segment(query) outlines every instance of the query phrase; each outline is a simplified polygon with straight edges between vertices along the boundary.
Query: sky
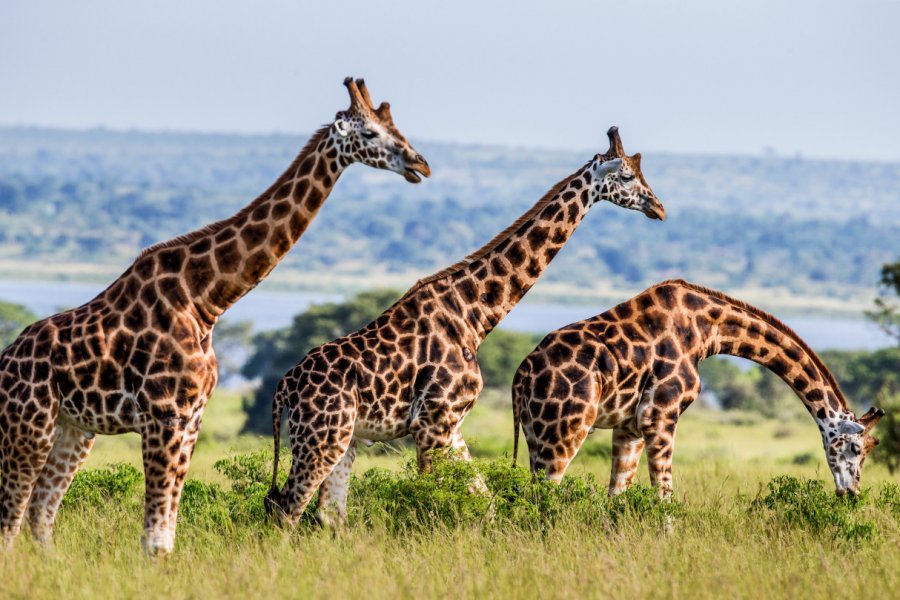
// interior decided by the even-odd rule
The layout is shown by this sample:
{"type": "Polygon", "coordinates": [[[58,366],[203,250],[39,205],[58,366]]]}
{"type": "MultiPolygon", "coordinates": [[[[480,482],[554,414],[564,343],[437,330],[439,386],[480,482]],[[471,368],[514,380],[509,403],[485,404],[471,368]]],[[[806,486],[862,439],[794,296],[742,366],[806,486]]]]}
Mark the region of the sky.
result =
{"type": "Polygon", "coordinates": [[[150,130],[307,133],[348,105],[342,81],[345,75],[364,76],[376,101],[389,100],[396,123],[410,139],[560,149],[604,149],[607,126],[618,124],[627,150],[713,154],[761,154],[900,162],[900,1],[756,0],[737,3],[719,0],[499,2],[484,0],[361,2],[158,0],[146,3],[115,0],[0,0],[0,124],[150,130]]]}

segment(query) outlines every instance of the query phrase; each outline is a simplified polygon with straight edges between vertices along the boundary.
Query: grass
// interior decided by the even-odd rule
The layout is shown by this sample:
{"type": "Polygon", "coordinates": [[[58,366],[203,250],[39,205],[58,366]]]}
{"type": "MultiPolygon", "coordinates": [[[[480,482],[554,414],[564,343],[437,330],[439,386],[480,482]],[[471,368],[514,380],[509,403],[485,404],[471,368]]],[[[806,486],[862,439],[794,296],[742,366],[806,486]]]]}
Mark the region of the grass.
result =
{"type": "Polygon", "coordinates": [[[597,432],[576,459],[562,487],[532,481],[523,468],[509,468],[512,431],[507,398],[497,393],[486,393],[463,427],[492,495],[487,498],[466,493],[469,465],[439,462],[433,475],[419,476],[411,466],[412,453],[407,447],[363,449],[354,469],[349,526],[333,535],[304,522],[295,533],[278,530],[265,520],[262,507],[270,463],[269,439],[236,435],[241,425],[238,396],[221,392],[211,401],[185,493],[175,554],[166,561],[150,562],[139,552],[142,483],[137,439],[100,438],[87,470],[78,476],[60,514],[55,549],[42,553],[23,535],[0,561],[0,596],[28,598],[165,595],[171,597],[505,597],[821,597],[829,594],[891,596],[900,584],[900,482],[881,466],[868,464],[863,480],[868,493],[855,502],[835,497],[814,424],[803,421],[774,422],[747,415],[690,410],[680,423],[675,461],[676,502],[658,503],[642,467],[638,486],[626,496],[611,500],[604,493],[608,469],[609,432],[597,432]]]}

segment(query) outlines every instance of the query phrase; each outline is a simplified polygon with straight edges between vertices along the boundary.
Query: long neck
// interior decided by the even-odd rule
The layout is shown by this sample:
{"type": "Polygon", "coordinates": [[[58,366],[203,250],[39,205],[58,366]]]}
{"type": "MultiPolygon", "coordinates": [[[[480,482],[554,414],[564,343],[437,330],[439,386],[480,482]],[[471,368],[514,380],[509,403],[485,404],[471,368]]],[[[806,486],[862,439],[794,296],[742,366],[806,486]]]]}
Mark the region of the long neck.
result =
{"type": "Polygon", "coordinates": [[[158,274],[164,275],[167,269],[180,274],[184,285],[203,320],[212,323],[227,309],[264,279],[304,233],[330,193],[345,166],[341,161],[325,127],[316,132],[291,165],[266,192],[229,218],[147,250],[144,254],[156,253],[159,258],[158,274]]]}
{"type": "Polygon", "coordinates": [[[515,222],[481,249],[453,267],[428,279],[446,282],[450,286],[446,293],[455,293],[476,333],[483,339],[516,305],[535,283],[575,230],[590,208],[590,171],[584,167],[558,184],[515,222]]]}
{"type": "MultiPolygon", "coordinates": [[[[743,303],[724,296],[703,298],[711,304],[696,316],[695,321],[705,341],[705,355],[725,354],[745,358],[765,367],[780,377],[795,393],[816,421],[821,431],[838,417],[849,412],[847,404],[833,376],[818,356],[788,327],[770,315],[743,303]]],[[[692,298],[703,297],[700,293],[694,293],[692,298]]],[[[685,296],[687,304],[693,300],[690,296],[685,296]]]]}

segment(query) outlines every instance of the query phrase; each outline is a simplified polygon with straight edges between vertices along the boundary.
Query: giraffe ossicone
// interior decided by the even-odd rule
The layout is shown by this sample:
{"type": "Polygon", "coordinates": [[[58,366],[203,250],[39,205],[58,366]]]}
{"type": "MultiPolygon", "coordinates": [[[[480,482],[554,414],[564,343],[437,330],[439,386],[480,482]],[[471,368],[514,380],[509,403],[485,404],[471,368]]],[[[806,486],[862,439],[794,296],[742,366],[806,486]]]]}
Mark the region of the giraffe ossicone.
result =
{"type": "Polygon", "coordinates": [[[315,133],[290,166],[268,190],[232,217],[144,250],[131,266],[103,292],[84,305],[31,324],[0,356],[0,533],[4,547],[12,544],[27,512],[34,537],[48,542],[62,497],[91,449],[95,434],[141,433],[146,487],[143,545],[149,554],[169,554],[173,549],[180,494],[200,429],[203,411],[217,380],[217,364],[211,343],[214,325],[225,310],[256,286],[294,245],[322,206],[343,170],[354,162],[396,172],[414,184],[431,174],[427,163],[398,130],[386,104],[374,107],[363,79],[345,79],[351,106],[337,114],[333,122],[315,133]]]}
{"type": "Polygon", "coordinates": [[[359,441],[380,441],[411,435],[416,443],[420,469],[430,469],[432,450],[453,451],[451,457],[470,458],[460,427],[483,386],[476,355],[481,342],[535,283],[593,205],[601,200],[642,212],[649,218],[663,220],[666,212],[641,173],[640,155],[626,156],[616,127],[608,130],[609,150],[596,156],[559,183],[520,218],[477,251],[452,266],[417,282],[393,305],[368,326],[312,350],[277,385],[273,405],[273,430],[276,459],[267,507],[290,523],[297,522],[316,491],[320,489],[320,521],[334,523],[345,516],[347,476],[359,441]],[[287,483],[279,490],[277,485],[282,409],[287,409],[292,461],[287,483]]]}
{"type": "Polygon", "coordinates": [[[858,493],[863,462],[878,440],[869,434],[885,411],[874,407],[856,420],[830,371],[816,354],[792,330],[770,314],[719,292],[676,279],[655,285],[627,301],[595,317],[571,324],[548,334],[518,368],[513,384],[514,444],[513,456],[517,456],[520,425],[527,441],[532,472],[543,471],[548,478],[559,482],[592,428],[613,429],[613,451],[609,493],[622,493],[633,481],[641,454],[646,450],[651,482],[665,498],[672,492],[672,462],[676,427],[680,416],[696,399],[700,391],[699,362],[712,355],[725,354],[747,358],[771,370],[789,385],[813,417],[821,433],[826,457],[839,495],[858,493]]]}

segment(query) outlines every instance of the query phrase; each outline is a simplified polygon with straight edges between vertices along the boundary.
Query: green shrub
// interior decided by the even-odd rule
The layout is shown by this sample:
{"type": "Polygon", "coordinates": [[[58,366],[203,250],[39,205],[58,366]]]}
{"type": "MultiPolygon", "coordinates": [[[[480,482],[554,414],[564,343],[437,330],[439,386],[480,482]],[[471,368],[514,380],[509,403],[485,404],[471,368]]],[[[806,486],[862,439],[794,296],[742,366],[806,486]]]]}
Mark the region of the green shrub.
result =
{"type": "Polygon", "coordinates": [[[130,464],[121,463],[110,465],[106,468],[86,469],[77,473],[68,491],[63,499],[62,507],[69,508],[76,508],[107,509],[112,504],[132,505],[141,503],[143,499],[143,475],[141,471],[130,464]]]}
{"type": "Polygon", "coordinates": [[[855,497],[846,496],[840,497],[827,489],[821,480],[803,480],[789,476],[779,476],[768,483],[768,494],[751,502],[751,509],[757,511],[765,510],[780,523],[793,527],[800,527],[815,533],[854,542],[874,539],[877,531],[874,523],[863,518],[858,509],[868,503],[868,493],[855,497]]]}
{"type": "Polygon", "coordinates": [[[450,528],[480,526],[488,529],[495,527],[541,530],[563,520],[573,521],[587,525],[616,526],[629,519],[656,525],[664,523],[666,518],[680,513],[680,504],[660,500],[655,490],[638,485],[616,498],[609,498],[605,487],[591,475],[568,477],[559,485],[540,477],[535,478],[524,467],[511,467],[506,460],[471,463],[435,457],[432,473],[424,474],[418,472],[414,461],[410,461],[399,473],[373,468],[352,481],[350,497],[351,524],[383,526],[393,532],[426,530],[438,526],[450,528]],[[469,486],[480,474],[488,490],[487,494],[470,493],[469,486]]]}

